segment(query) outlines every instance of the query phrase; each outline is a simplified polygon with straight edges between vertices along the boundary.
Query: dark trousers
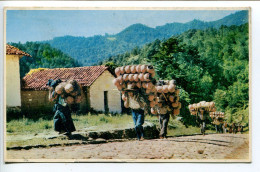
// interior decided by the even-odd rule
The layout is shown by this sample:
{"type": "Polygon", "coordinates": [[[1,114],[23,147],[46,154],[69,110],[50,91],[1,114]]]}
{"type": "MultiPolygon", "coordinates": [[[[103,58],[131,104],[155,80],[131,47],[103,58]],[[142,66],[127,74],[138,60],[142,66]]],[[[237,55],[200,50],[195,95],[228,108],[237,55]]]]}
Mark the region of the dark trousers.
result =
{"type": "Polygon", "coordinates": [[[166,137],[167,133],[167,128],[170,116],[169,114],[164,114],[166,115],[159,115],[160,130],[160,137],[166,137]]]}
{"type": "Polygon", "coordinates": [[[143,126],[142,126],[144,123],[144,111],[140,109],[138,110],[132,109],[132,117],[134,122],[136,134],[137,134],[137,138],[139,139],[145,135],[142,133],[144,133],[143,126]]]}

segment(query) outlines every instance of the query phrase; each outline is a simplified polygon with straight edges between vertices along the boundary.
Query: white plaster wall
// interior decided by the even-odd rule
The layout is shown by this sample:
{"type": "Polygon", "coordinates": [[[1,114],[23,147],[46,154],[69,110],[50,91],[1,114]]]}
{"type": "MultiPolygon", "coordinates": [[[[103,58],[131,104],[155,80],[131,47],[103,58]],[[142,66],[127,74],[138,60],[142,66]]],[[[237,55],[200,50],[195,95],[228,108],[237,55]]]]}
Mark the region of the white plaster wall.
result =
{"type": "Polygon", "coordinates": [[[109,71],[105,71],[90,87],[90,107],[98,111],[105,111],[104,106],[104,91],[108,91],[108,102],[109,112],[114,112],[121,113],[121,100],[120,93],[117,89],[112,82],[114,78],[114,77],[109,71]]]}
{"type": "Polygon", "coordinates": [[[6,55],[6,81],[5,85],[6,89],[6,105],[11,107],[16,106],[21,106],[21,97],[20,84],[20,80],[19,61],[19,56],[15,55],[6,55]]]}

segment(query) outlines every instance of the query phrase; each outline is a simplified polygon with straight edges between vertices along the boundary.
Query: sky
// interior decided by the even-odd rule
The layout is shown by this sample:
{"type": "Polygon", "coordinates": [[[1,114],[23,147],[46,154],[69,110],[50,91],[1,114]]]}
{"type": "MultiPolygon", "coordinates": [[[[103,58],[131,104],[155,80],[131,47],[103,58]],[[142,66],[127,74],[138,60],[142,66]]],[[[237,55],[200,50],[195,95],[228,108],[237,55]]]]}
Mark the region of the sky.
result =
{"type": "Polygon", "coordinates": [[[95,35],[114,34],[118,33],[132,24],[140,23],[152,27],[161,26],[167,23],[179,22],[182,23],[188,22],[196,19],[204,21],[214,21],[236,12],[235,10],[8,10],[6,17],[6,38],[7,42],[19,42],[24,43],[27,41],[40,41],[53,39],[55,37],[68,35],[89,37],[95,35]]]}

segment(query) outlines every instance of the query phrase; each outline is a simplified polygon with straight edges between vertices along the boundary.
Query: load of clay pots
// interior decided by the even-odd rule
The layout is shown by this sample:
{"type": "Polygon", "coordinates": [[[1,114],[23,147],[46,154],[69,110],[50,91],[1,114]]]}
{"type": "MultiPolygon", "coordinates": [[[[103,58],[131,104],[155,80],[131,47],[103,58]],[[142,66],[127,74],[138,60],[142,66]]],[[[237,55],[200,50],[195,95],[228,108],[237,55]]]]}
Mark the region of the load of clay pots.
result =
{"type": "Polygon", "coordinates": [[[156,92],[155,97],[154,99],[150,98],[151,102],[150,105],[152,114],[159,114],[163,115],[169,113],[174,115],[178,115],[180,114],[181,104],[179,101],[179,96],[180,90],[176,88],[176,81],[174,80],[162,80],[158,81],[155,87],[156,87],[156,92]]]}
{"type": "Polygon", "coordinates": [[[69,81],[64,81],[58,84],[55,88],[53,92],[52,92],[54,99],[57,99],[60,95],[63,99],[64,97],[65,102],[70,105],[71,104],[80,103],[81,101],[81,87],[79,83],[77,81],[73,80],[67,80],[69,81]]]}
{"type": "Polygon", "coordinates": [[[209,112],[215,112],[216,110],[215,104],[216,103],[212,102],[201,101],[201,102],[193,104],[190,104],[188,107],[191,114],[192,115],[197,115],[198,111],[202,111],[201,110],[209,112]]]}
{"type": "Polygon", "coordinates": [[[124,101],[124,105],[126,108],[130,108],[129,107],[128,97],[133,97],[137,95],[134,94],[139,94],[138,96],[142,96],[146,101],[150,95],[154,95],[156,91],[155,84],[154,86],[155,81],[154,77],[155,75],[155,71],[152,65],[127,65],[129,66],[125,66],[119,67],[115,69],[115,73],[117,77],[113,80],[114,85],[118,88],[119,91],[122,91],[122,100],[124,101]]]}
{"type": "Polygon", "coordinates": [[[220,118],[224,118],[225,116],[224,112],[210,112],[210,117],[213,119],[220,118]]]}

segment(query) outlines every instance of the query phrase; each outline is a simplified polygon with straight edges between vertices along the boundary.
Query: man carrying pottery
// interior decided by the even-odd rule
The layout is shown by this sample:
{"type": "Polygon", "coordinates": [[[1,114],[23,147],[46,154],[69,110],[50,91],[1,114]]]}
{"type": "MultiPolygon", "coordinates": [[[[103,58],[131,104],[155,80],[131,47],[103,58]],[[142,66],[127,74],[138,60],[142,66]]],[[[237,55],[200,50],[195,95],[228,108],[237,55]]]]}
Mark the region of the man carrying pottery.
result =
{"type": "Polygon", "coordinates": [[[144,139],[144,131],[143,127],[144,121],[144,116],[145,104],[143,99],[138,91],[131,91],[133,92],[128,92],[128,96],[129,108],[131,108],[133,121],[134,121],[135,129],[137,137],[137,138],[139,141],[144,139]]]}

